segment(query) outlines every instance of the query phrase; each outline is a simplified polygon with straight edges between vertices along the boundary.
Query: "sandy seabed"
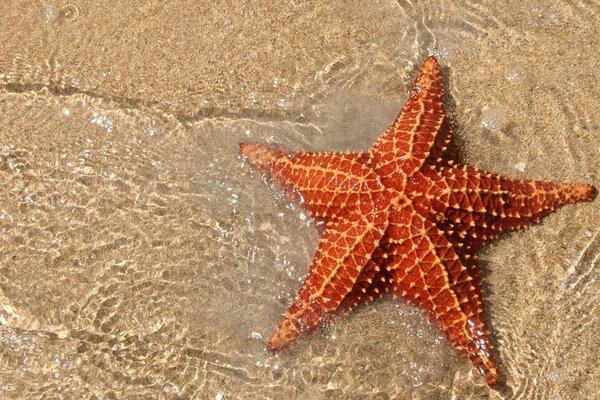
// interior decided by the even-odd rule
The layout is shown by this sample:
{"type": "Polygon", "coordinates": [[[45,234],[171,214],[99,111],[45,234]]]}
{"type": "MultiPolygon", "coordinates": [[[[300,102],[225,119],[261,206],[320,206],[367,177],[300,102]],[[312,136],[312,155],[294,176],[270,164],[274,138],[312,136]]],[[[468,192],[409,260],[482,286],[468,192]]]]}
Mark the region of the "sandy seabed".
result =
{"type": "Polygon", "coordinates": [[[429,54],[437,56],[448,78],[448,102],[463,155],[470,164],[509,176],[600,185],[599,5],[591,1],[441,1],[201,2],[181,0],[134,3],[73,1],[7,2],[0,3],[0,398],[4,399],[250,399],[592,399],[600,393],[599,285],[600,201],[566,207],[529,230],[508,235],[481,252],[487,314],[504,380],[491,390],[416,308],[386,300],[372,304],[297,342],[291,350],[278,356],[266,351],[266,342],[298,287],[315,250],[318,231],[302,209],[237,158],[239,141],[255,141],[308,150],[355,150],[367,148],[397,115],[419,63],[429,54]]]}

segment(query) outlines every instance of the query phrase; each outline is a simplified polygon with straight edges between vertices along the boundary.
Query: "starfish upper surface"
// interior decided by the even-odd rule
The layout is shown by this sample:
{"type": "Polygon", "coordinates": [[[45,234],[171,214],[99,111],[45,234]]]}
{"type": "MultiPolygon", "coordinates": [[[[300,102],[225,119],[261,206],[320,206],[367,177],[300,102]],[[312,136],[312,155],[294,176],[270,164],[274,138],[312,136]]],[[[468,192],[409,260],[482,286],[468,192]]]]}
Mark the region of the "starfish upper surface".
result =
{"type": "Polygon", "coordinates": [[[251,143],[241,144],[241,155],[264,173],[277,181],[291,194],[304,204],[310,215],[325,226],[316,253],[304,282],[269,343],[271,349],[278,350],[287,346],[296,338],[315,329],[332,313],[349,310],[388,293],[421,307],[444,333],[457,350],[468,357],[489,385],[497,384],[499,373],[483,315],[480,273],[476,253],[483,246],[503,233],[528,226],[565,204],[592,200],[596,188],[587,184],[566,184],[529,180],[517,180],[480,170],[462,163],[442,101],[444,89],[441,71],[435,58],[429,57],[422,65],[405,105],[397,118],[368,151],[357,153],[329,153],[291,152],[251,143]]]}

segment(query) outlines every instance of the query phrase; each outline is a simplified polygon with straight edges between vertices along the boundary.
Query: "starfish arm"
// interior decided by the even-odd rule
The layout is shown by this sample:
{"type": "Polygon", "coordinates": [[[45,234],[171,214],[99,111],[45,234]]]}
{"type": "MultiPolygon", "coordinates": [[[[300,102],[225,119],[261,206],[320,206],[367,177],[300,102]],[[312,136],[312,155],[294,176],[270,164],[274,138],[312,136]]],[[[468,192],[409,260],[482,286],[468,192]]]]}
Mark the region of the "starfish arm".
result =
{"type": "Polygon", "coordinates": [[[381,245],[387,256],[379,261],[382,269],[391,275],[392,290],[394,294],[424,309],[449,339],[453,346],[468,357],[489,385],[497,383],[499,376],[492,347],[489,340],[489,334],[484,324],[478,266],[472,265],[471,271],[462,261],[442,231],[432,222],[424,218],[411,206],[407,205],[400,211],[390,214],[390,225],[381,241],[381,245]],[[472,276],[470,271],[477,273],[472,276]]]}
{"type": "Polygon", "coordinates": [[[447,115],[444,119],[436,137],[434,144],[426,161],[426,164],[441,167],[450,167],[455,165],[462,164],[462,158],[454,136],[452,125],[447,115]]]}
{"type": "Polygon", "coordinates": [[[539,222],[542,218],[565,205],[591,200],[595,194],[595,188],[588,184],[562,184],[544,181],[518,180],[482,171],[473,167],[442,168],[441,173],[447,185],[445,196],[446,208],[445,215],[438,225],[443,226],[447,232],[452,232],[453,242],[463,242],[474,251],[497,237],[502,233],[526,227],[539,222]]]}
{"type": "Polygon", "coordinates": [[[370,150],[370,155],[376,171],[382,176],[382,181],[393,179],[400,172],[406,176],[410,176],[421,167],[433,153],[435,159],[442,157],[446,150],[441,148],[447,146],[451,135],[450,126],[446,118],[442,100],[444,92],[442,73],[435,58],[430,56],[423,64],[407,101],[401,112],[385,133],[381,136],[370,150]],[[445,120],[445,129],[440,129],[444,124],[445,120]],[[441,134],[437,133],[441,130],[441,134]]]}
{"type": "Polygon", "coordinates": [[[241,154],[267,175],[271,177],[281,184],[283,188],[305,206],[312,217],[325,222],[335,219],[341,212],[347,209],[359,209],[363,212],[369,212],[370,196],[374,196],[374,206],[381,209],[385,200],[382,196],[382,186],[377,175],[363,163],[364,155],[356,153],[339,154],[327,153],[312,153],[304,152],[288,153],[280,149],[273,149],[260,144],[246,143],[241,145],[241,154]]]}
{"type": "Polygon", "coordinates": [[[374,250],[378,245],[387,224],[385,213],[371,213],[364,215],[357,213],[347,213],[333,222],[329,223],[320,240],[316,254],[304,282],[295,299],[290,306],[276,331],[269,340],[269,347],[273,350],[279,350],[285,347],[297,337],[312,331],[318,327],[326,315],[337,310],[344,299],[353,289],[358,277],[370,258],[374,250]]]}
{"type": "Polygon", "coordinates": [[[338,311],[344,313],[352,310],[359,306],[364,305],[377,299],[389,291],[389,284],[391,275],[388,271],[381,267],[382,263],[380,261],[384,255],[381,247],[377,247],[373,253],[370,260],[365,266],[358,277],[351,292],[346,296],[340,305],[338,311]]]}

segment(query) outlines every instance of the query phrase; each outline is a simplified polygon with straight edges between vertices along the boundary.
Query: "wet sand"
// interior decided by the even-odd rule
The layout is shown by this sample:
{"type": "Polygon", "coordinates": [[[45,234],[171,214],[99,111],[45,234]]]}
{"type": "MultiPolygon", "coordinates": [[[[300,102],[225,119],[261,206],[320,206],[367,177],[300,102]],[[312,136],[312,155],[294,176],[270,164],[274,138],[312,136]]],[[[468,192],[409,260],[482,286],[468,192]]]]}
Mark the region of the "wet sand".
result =
{"type": "Polygon", "coordinates": [[[416,309],[387,299],[368,306],[297,342],[291,350],[278,356],[266,351],[266,342],[298,287],[316,247],[317,229],[302,209],[238,158],[238,142],[255,141],[308,150],[355,150],[367,148],[396,116],[419,63],[430,53],[437,56],[448,78],[449,105],[462,152],[469,164],[514,177],[600,184],[600,110],[598,6],[586,1],[538,2],[332,2],[201,2],[151,1],[142,6],[77,2],[4,2],[0,8],[0,398],[199,399],[272,398],[343,399],[593,399],[600,391],[599,291],[600,201],[566,207],[527,231],[507,235],[481,252],[487,314],[504,380],[494,389],[488,388],[466,360],[461,358],[416,309]]]}

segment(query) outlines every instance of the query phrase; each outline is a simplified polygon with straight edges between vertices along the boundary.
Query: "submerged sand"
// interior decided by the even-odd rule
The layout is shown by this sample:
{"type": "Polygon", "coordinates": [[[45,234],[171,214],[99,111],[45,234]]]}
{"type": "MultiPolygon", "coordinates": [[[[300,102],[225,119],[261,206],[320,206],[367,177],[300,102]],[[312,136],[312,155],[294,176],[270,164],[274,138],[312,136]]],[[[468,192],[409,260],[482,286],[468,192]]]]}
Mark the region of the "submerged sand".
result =
{"type": "Polygon", "coordinates": [[[75,1],[3,2],[0,8],[0,398],[198,399],[273,398],[339,399],[590,399],[600,393],[599,287],[600,201],[564,208],[530,230],[509,235],[481,252],[488,318],[504,379],[495,389],[488,389],[467,360],[461,359],[417,309],[387,300],[369,305],[300,341],[281,356],[267,352],[265,344],[299,284],[316,247],[317,229],[299,206],[264,181],[237,157],[239,141],[256,141],[309,150],[356,150],[368,147],[397,113],[418,64],[429,54],[436,54],[448,77],[449,103],[464,156],[473,165],[511,176],[600,185],[600,111],[598,5],[588,1],[428,2],[199,2],[182,0],[145,2],[142,6],[75,1]]]}

